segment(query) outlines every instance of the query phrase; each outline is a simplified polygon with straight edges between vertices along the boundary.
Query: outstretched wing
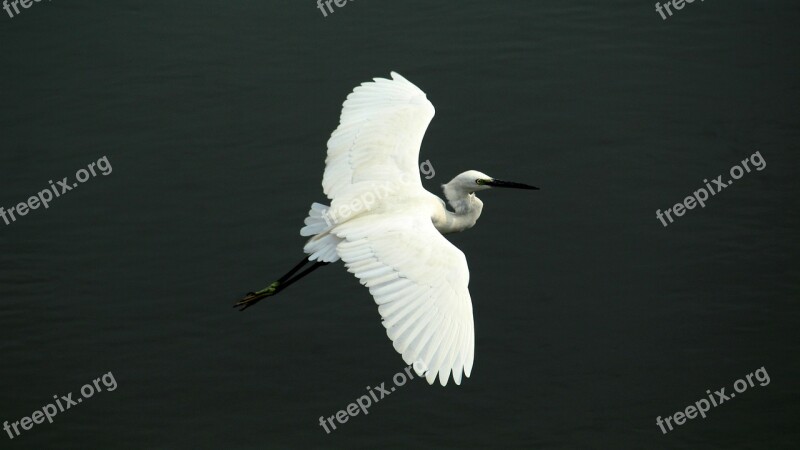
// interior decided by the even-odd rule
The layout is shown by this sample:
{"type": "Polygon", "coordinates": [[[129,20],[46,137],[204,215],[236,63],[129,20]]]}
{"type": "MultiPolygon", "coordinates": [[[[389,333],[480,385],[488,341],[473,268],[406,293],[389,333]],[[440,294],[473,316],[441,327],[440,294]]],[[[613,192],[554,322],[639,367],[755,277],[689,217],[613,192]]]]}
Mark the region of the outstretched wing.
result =
{"type": "MultiPolygon", "coordinates": [[[[462,372],[470,377],[474,359],[474,330],[471,299],[468,291],[469,271],[464,254],[441,235],[433,226],[429,214],[405,210],[356,218],[336,227],[333,232],[345,240],[336,249],[347,267],[369,290],[377,304],[389,337],[407,364],[422,362],[427,371],[426,378],[430,385],[438,377],[441,384],[445,386],[451,373],[456,384],[461,384],[462,372]]],[[[415,363],[415,368],[421,376],[419,365],[415,363]]]]}
{"type": "Polygon", "coordinates": [[[412,182],[422,190],[418,166],[420,146],[425,132],[435,113],[434,108],[421,90],[397,73],[391,72],[392,79],[375,78],[373,82],[366,82],[355,88],[343,104],[339,126],[332,134],[327,144],[328,148],[326,163],[322,184],[327,197],[332,200],[346,193],[354,195],[353,190],[375,190],[371,182],[385,182],[396,184],[412,182]]]}

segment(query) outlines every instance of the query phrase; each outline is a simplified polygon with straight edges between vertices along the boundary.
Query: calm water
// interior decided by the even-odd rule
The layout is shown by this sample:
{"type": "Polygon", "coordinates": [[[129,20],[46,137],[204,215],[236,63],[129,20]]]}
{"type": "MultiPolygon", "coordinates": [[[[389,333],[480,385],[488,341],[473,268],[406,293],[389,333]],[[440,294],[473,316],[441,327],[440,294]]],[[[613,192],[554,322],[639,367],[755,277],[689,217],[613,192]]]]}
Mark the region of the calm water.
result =
{"type": "Polygon", "coordinates": [[[797,448],[800,401],[798,145],[800,134],[800,6],[795,2],[694,2],[664,22],[647,1],[501,2],[353,1],[325,19],[313,2],[122,2],[55,1],[35,3],[12,19],[0,12],[0,133],[0,205],[7,209],[106,155],[112,168],[8,226],[0,223],[0,421],[15,421],[110,371],[118,384],[12,440],[0,430],[1,449],[61,449],[588,448],[797,448]],[[340,264],[325,268],[274,300],[239,314],[229,306],[242,293],[268,284],[301,258],[300,227],[310,202],[324,200],[320,184],[328,135],[336,125],[341,102],[356,84],[395,69],[425,90],[438,110],[422,146],[437,175],[425,185],[432,190],[467,168],[538,185],[541,192],[484,192],[485,213],[474,230],[450,238],[469,258],[477,340],[474,375],[461,386],[443,388],[415,380],[327,435],[318,424],[402,369],[368,293],[340,264]],[[665,229],[655,216],[758,150],[767,162],[665,229]],[[726,386],[764,366],[771,384],[754,388],[663,436],[655,422],[726,386]]]}

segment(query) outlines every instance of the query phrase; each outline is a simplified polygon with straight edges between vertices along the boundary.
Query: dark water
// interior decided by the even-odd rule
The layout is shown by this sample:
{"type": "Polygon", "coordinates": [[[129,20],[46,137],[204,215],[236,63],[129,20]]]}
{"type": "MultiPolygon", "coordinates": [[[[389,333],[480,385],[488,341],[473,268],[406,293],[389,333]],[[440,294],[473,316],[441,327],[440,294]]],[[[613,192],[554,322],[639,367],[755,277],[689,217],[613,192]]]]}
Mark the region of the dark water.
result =
{"type": "Polygon", "coordinates": [[[694,2],[663,22],[649,1],[352,2],[325,19],[311,0],[290,2],[95,2],[36,2],[12,19],[0,10],[0,133],[0,206],[9,208],[106,155],[114,172],[94,178],[7,226],[0,223],[0,421],[15,421],[110,371],[118,389],[100,393],[12,440],[0,429],[0,449],[631,448],[797,448],[800,411],[798,145],[800,134],[800,7],[795,1],[694,2]],[[416,379],[327,435],[318,424],[404,368],[384,332],[372,298],[340,264],[326,268],[270,302],[239,314],[229,306],[241,293],[264,286],[301,258],[299,229],[310,202],[324,200],[320,186],[327,137],[337,123],[339,107],[352,86],[395,69],[425,90],[438,110],[422,146],[437,175],[425,184],[431,191],[465,169],[542,186],[539,192],[487,192],[483,217],[473,230],[450,238],[469,258],[477,340],[474,375],[461,386],[435,387],[416,379]],[[664,228],[655,216],[758,150],[767,164],[664,228]],[[663,435],[655,422],[686,407],[764,366],[771,379],[663,435]]]}

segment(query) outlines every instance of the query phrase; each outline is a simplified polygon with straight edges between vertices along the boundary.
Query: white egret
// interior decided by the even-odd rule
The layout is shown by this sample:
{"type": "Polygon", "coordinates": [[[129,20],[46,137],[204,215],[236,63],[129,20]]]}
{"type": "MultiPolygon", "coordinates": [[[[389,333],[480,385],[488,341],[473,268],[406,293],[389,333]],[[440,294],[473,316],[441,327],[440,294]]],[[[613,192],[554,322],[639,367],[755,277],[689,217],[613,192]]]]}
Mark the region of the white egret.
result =
{"type": "Polygon", "coordinates": [[[465,255],[442,235],[471,228],[480,216],[483,204],[473,193],[495,187],[538,189],[524,184],[498,180],[475,170],[465,171],[442,187],[453,212],[447,209],[444,201],[423,188],[418,169],[418,159],[423,136],[434,115],[434,108],[423,91],[393,71],[390,79],[376,78],[355,88],[343,105],[339,125],[329,139],[322,185],[331,205],[313,204],[299,234],[311,237],[304,246],[305,258],[289,272],[265,289],[250,293],[234,305],[243,310],[262,299],[276,294],[319,267],[341,259],[347,268],[367,287],[376,302],[389,338],[406,363],[428,369],[424,375],[431,385],[437,377],[445,386],[451,374],[456,384],[461,384],[462,372],[469,378],[474,360],[474,330],[471,298],[468,290],[469,272],[465,255]],[[309,262],[309,267],[295,276],[309,262]]]}

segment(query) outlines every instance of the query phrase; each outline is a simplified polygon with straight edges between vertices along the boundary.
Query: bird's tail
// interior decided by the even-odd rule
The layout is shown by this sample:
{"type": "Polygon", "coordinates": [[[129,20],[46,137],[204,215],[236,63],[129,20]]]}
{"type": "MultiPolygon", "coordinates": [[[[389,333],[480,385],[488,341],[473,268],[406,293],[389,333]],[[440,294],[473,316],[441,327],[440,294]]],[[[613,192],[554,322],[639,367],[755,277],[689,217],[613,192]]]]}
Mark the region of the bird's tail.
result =
{"type": "Polygon", "coordinates": [[[333,226],[333,222],[328,214],[329,206],[314,202],[311,206],[308,217],[304,220],[305,225],[300,231],[301,236],[314,236],[328,230],[333,226]]]}
{"type": "Polygon", "coordinates": [[[312,236],[304,247],[304,252],[309,255],[309,261],[331,262],[339,261],[339,256],[336,248],[343,239],[329,232],[335,224],[328,214],[329,206],[318,203],[312,203],[308,217],[304,220],[305,225],[299,233],[303,236],[312,236]]]}

